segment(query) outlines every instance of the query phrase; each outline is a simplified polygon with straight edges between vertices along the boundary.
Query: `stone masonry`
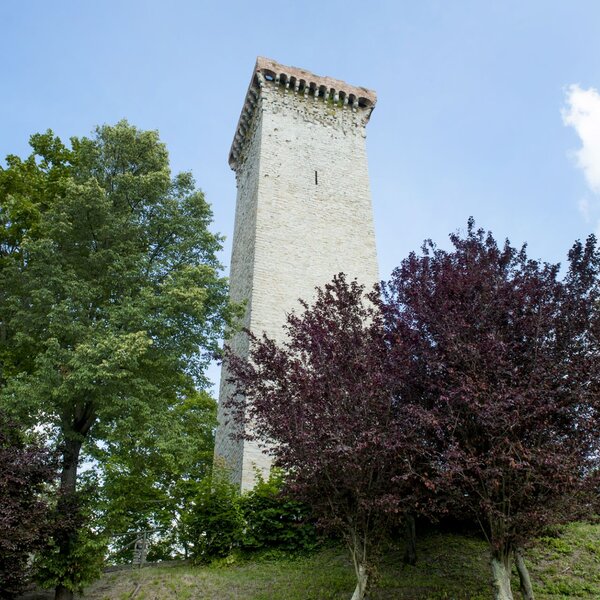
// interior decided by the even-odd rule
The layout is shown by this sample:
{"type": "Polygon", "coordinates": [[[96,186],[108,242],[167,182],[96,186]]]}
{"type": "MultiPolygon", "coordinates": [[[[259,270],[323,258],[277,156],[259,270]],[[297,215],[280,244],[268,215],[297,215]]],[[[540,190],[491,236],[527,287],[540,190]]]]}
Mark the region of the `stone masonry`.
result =
{"type": "MultiPolygon", "coordinates": [[[[376,102],[375,92],[259,57],[254,70],[229,157],[229,163],[236,175],[238,189],[230,277],[231,298],[236,302],[246,301],[244,326],[258,334],[265,332],[277,341],[284,338],[283,326],[288,312],[301,309],[298,298],[311,301],[316,286],[322,286],[340,272],[370,287],[378,280],[378,272],[366,153],[365,128],[376,102]]],[[[231,470],[233,480],[244,491],[253,487],[256,469],[267,475],[271,461],[257,444],[240,441],[233,436],[239,427],[228,416],[223,402],[232,392],[225,365],[223,369],[219,399],[219,417],[215,453],[231,470]]],[[[229,342],[237,353],[247,355],[248,347],[245,335],[237,335],[229,342]]]]}

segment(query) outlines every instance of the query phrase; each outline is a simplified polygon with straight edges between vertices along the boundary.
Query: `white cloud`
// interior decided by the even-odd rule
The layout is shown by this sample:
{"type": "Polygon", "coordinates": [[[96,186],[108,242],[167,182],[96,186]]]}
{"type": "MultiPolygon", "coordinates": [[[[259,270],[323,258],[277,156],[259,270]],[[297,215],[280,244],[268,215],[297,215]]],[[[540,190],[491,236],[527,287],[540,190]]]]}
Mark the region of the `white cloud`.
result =
{"type": "MultiPolygon", "coordinates": [[[[564,124],[573,127],[579,136],[582,145],[575,153],[577,164],[583,171],[590,190],[595,194],[600,195],[600,94],[595,88],[583,89],[577,84],[569,86],[567,90],[565,108],[561,111],[564,124]]],[[[590,208],[589,201],[580,202],[580,209],[585,216],[589,217],[590,208]]]]}
{"type": "Polygon", "coordinates": [[[563,123],[574,128],[581,141],[581,147],[573,153],[578,167],[582,169],[589,188],[595,197],[590,198],[586,196],[579,201],[578,206],[579,211],[587,223],[596,222],[596,235],[600,238],[600,93],[595,88],[583,89],[578,85],[574,84],[567,88],[565,106],[561,111],[563,123]]]}

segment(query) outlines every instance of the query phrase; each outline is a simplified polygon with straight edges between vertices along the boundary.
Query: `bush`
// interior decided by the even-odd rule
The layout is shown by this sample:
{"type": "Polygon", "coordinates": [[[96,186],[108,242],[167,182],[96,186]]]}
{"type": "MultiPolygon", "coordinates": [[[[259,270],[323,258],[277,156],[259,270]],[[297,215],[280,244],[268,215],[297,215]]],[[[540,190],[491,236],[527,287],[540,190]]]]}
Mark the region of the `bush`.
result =
{"type": "Polygon", "coordinates": [[[257,484],[248,494],[242,496],[240,500],[242,511],[246,525],[243,540],[243,548],[249,550],[276,550],[286,552],[298,552],[314,550],[318,542],[315,526],[307,506],[295,500],[283,491],[283,479],[281,473],[273,470],[268,480],[259,477],[257,484]]]}
{"type": "Polygon", "coordinates": [[[244,522],[240,505],[240,498],[237,489],[221,474],[213,473],[212,477],[205,478],[199,485],[199,491],[188,514],[184,518],[183,541],[191,546],[190,554],[192,559],[198,562],[205,562],[217,558],[224,558],[231,554],[234,549],[239,548],[243,532],[244,522]]]}
{"type": "Polygon", "coordinates": [[[41,587],[46,588],[61,586],[70,591],[81,593],[88,584],[101,576],[107,547],[106,540],[86,526],[82,526],[73,536],[73,540],[70,546],[71,552],[68,557],[61,555],[59,546],[53,539],[42,553],[38,554],[34,563],[35,573],[35,579],[41,587]]]}
{"type": "Polygon", "coordinates": [[[228,557],[236,551],[253,552],[280,552],[289,553],[309,551],[317,546],[318,541],[315,527],[307,507],[284,493],[282,475],[274,471],[267,481],[260,478],[252,491],[242,495],[223,473],[217,472],[199,484],[199,492],[183,521],[182,542],[190,547],[190,557],[199,563],[228,557]]]}

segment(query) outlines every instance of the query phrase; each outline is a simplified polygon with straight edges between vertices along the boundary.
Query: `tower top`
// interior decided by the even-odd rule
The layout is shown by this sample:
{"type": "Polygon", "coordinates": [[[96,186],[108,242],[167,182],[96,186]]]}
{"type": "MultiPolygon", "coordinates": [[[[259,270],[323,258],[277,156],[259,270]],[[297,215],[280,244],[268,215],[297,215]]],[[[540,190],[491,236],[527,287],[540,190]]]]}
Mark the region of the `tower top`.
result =
{"type": "Polygon", "coordinates": [[[283,65],[271,59],[263,57],[258,57],[255,65],[234,137],[229,156],[229,163],[232,168],[236,168],[239,154],[247,130],[260,96],[260,91],[265,85],[290,91],[305,98],[311,96],[315,100],[319,100],[343,108],[349,108],[353,111],[367,111],[367,121],[377,101],[376,93],[372,90],[362,87],[353,86],[343,81],[326,76],[316,75],[306,70],[295,67],[283,65]]]}

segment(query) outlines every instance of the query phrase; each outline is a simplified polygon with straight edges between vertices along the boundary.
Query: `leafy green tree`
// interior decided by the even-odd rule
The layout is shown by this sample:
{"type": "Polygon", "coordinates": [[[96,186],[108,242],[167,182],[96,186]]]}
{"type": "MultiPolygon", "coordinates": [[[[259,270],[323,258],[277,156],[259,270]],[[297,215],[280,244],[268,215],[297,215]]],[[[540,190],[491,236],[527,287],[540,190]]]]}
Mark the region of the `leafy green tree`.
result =
{"type": "MultiPolygon", "coordinates": [[[[24,160],[10,155],[0,173],[0,391],[2,405],[28,425],[42,424],[54,431],[62,452],[59,512],[73,511],[71,498],[76,494],[82,446],[92,449],[115,440],[140,440],[205,384],[204,369],[232,312],[227,302],[227,287],[216,256],[222,240],[208,230],[212,211],[189,173],[171,174],[167,150],[154,131],[141,131],[123,121],[114,126],[99,126],[92,137],[72,138],[69,148],[50,132],[31,137],[32,155],[24,160]]],[[[55,538],[60,567],[56,575],[56,598],[72,598],[71,558],[77,556],[77,535],[70,526],[55,538]]]]}
{"type": "Polygon", "coordinates": [[[131,560],[131,548],[121,548],[133,539],[133,535],[141,530],[154,530],[148,554],[148,560],[175,558],[182,553],[187,557],[187,548],[185,540],[180,539],[179,533],[182,516],[188,509],[192,500],[199,491],[200,482],[210,473],[213,458],[214,434],[216,423],[216,402],[207,392],[201,391],[189,395],[171,410],[157,416],[147,429],[136,438],[126,434],[120,438],[115,435],[101,448],[96,449],[95,456],[102,466],[101,498],[98,507],[104,529],[116,533],[131,534],[121,536],[116,540],[124,543],[115,545],[111,560],[118,562],[131,560]]]}

